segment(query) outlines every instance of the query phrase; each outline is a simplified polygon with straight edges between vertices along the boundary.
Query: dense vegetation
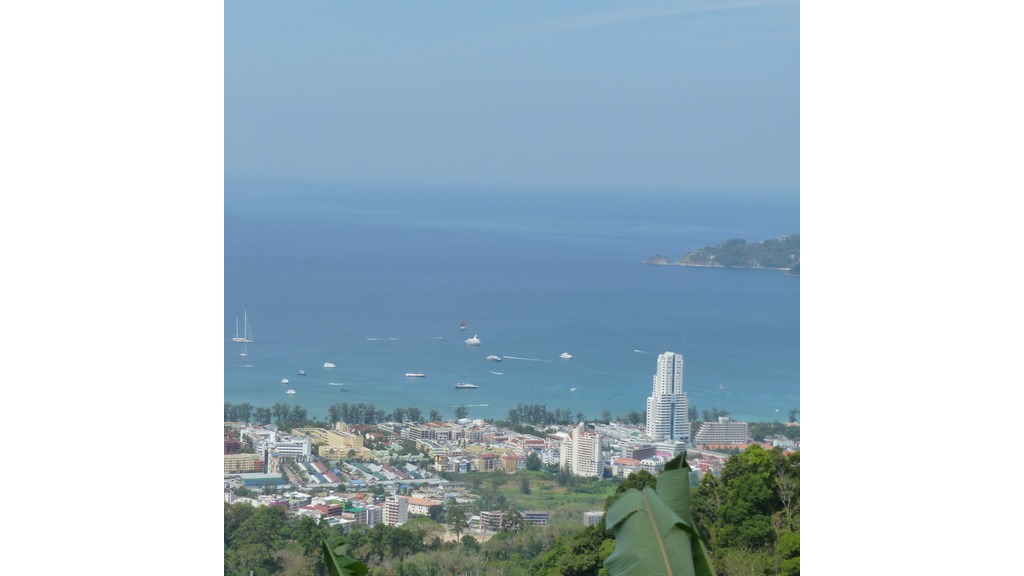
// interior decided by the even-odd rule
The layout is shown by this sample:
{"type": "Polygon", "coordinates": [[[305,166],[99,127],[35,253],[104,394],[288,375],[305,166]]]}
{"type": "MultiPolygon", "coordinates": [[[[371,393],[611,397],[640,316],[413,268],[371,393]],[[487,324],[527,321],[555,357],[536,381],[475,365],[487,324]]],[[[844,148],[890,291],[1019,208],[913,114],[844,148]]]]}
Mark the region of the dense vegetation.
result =
{"type": "MultiPolygon", "coordinates": [[[[368,565],[370,576],[488,574],[511,576],[579,576],[605,574],[604,561],[615,548],[615,535],[602,524],[584,528],[578,511],[599,502],[593,509],[607,508],[615,496],[631,488],[656,487],[658,478],[644,472],[631,475],[613,489],[614,482],[583,481],[576,486],[557,487],[540,472],[520,473],[527,479],[473,474],[460,478],[475,486],[485,498],[480,507],[518,510],[554,508],[573,512],[553,517],[551,527],[533,527],[514,521],[485,542],[465,533],[464,519],[475,510],[450,504],[436,518],[459,526],[456,534],[429,518],[415,518],[399,528],[379,525],[369,529],[361,525],[345,535],[350,556],[368,565]],[[584,500],[572,506],[573,499],[584,500]]],[[[787,454],[754,446],[729,460],[719,476],[707,474],[690,493],[692,517],[706,545],[715,570],[721,576],[791,576],[799,574],[799,453],[787,454]]],[[[276,508],[225,504],[225,574],[245,576],[252,570],[254,576],[326,574],[321,543],[327,537],[342,535],[338,529],[320,526],[311,518],[295,518],[276,508]]]]}
{"type": "MultiPolygon", "coordinates": [[[[799,233],[756,243],[750,243],[738,238],[730,239],[720,244],[690,251],[674,263],[680,265],[724,267],[765,268],[786,269],[798,274],[800,257],[799,233]]],[[[645,261],[652,264],[671,264],[671,260],[660,254],[649,258],[645,261]]]]}

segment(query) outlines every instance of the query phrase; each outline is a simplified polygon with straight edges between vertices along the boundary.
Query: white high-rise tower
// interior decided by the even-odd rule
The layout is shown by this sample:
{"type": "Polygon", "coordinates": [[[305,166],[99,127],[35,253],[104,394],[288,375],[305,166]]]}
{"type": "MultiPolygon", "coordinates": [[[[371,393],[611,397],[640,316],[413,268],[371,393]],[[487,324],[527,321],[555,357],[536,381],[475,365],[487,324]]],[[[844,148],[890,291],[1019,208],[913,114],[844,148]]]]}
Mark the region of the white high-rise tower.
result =
{"type": "Polygon", "coordinates": [[[563,468],[567,468],[575,475],[601,478],[604,470],[601,448],[600,435],[593,429],[586,427],[584,423],[580,422],[576,429],[569,432],[569,437],[562,443],[560,455],[560,464],[563,468]]]}
{"type": "Polygon", "coordinates": [[[647,435],[654,439],[666,438],[690,443],[690,428],[688,420],[688,407],[686,395],[683,391],[683,358],[681,354],[666,352],[658,356],[657,371],[653,378],[653,387],[652,394],[647,400],[647,412],[646,429],[647,435]]]}

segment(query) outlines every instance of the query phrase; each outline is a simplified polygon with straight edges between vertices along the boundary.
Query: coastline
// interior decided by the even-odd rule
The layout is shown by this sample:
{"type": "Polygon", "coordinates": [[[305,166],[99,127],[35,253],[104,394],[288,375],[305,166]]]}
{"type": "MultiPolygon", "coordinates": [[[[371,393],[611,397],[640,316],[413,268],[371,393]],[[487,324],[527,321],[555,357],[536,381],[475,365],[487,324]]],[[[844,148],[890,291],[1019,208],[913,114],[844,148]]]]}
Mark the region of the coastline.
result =
{"type": "Polygon", "coordinates": [[[649,259],[642,261],[646,264],[658,266],[676,266],[704,268],[724,268],[739,269],[764,270],[791,271],[792,267],[783,268],[779,267],[751,266],[726,266],[719,263],[688,263],[676,261],[677,262],[655,260],[649,259]]]}

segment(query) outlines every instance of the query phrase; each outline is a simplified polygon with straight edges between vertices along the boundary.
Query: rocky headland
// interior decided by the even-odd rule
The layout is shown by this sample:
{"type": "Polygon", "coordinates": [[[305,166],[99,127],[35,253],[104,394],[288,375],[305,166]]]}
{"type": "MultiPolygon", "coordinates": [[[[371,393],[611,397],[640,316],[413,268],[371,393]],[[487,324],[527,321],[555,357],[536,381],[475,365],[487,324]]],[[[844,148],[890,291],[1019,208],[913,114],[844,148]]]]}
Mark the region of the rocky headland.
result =
{"type": "Polygon", "coordinates": [[[658,265],[672,265],[708,267],[761,268],[783,270],[790,274],[799,276],[799,265],[800,257],[799,234],[794,234],[751,244],[740,238],[730,239],[720,244],[690,251],[675,261],[661,254],[656,254],[645,259],[644,263],[658,265]]]}

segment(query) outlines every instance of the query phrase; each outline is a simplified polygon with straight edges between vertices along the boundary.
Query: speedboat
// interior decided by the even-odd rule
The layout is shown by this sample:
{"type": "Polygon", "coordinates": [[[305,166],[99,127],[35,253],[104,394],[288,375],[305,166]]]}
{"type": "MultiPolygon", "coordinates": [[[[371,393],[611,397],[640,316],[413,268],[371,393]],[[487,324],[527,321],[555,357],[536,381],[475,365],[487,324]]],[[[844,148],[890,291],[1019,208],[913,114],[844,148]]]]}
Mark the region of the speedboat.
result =
{"type": "Polygon", "coordinates": [[[285,378],[281,380],[281,383],[287,385],[289,382],[290,381],[286,378],[285,378]]]}
{"type": "Polygon", "coordinates": [[[334,363],[329,362],[325,362],[323,366],[325,368],[334,368],[336,367],[334,363]]]}
{"type": "Polygon", "coordinates": [[[490,355],[485,358],[487,359],[485,360],[498,362],[501,361],[501,357],[496,355],[490,355]]]}
{"type": "Polygon", "coordinates": [[[299,370],[298,372],[298,376],[299,375],[305,376],[306,374],[307,373],[303,370],[299,370]]]}
{"type": "Polygon", "coordinates": [[[426,374],[424,373],[407,373],[406,372],[405,377],[416,377],[421,378],[426,376],[426,374]]]}
{"type": "Polygon", "coordinates": [[[286,394],[289,394],[294,395],[296,392],[292,389],[290,389],[286,391],[286,394]]]}
{"type": "Polygon", "coordinates": [[[457,383],[454,388],[461,389],[474,389],[478,388],[478,386],[474,384],[468,383],[457,383]]]}
{"type": "Polygon", "coordinates": [[[481,342],[477,335],[472,336],[474,337],[465,340],[466,345],[479,346],[481,342]]]}
{"type": "Polygon", "coordinates": [[[565,352],[563,352],[560,356],[561,359],[571,359],[572,357],[569,353],[565,352]]]}

